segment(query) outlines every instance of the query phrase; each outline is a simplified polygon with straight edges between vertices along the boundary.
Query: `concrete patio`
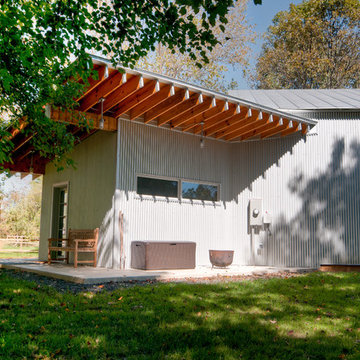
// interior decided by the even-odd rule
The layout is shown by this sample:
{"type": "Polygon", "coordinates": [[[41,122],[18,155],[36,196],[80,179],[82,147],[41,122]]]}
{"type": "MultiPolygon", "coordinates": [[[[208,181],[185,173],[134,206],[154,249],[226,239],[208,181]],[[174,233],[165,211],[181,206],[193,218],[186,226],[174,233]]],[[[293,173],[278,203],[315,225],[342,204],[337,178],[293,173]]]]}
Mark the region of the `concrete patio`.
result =
{"type": "Polygon", "coordinates": [[[44,276],[81,284],[96,284],[108,282],[120,282],[139,281],[156,280],[160,281],[169,280],[183,280],[217,278],[236,276],[257,275],[262,275],[278,273],[302,273],[317,270],[308,268],[288,268],[261,266],[239,266],[233,265],[227,268],[212,268],[209,266],[200,266],[195,269],[183,270],[167,270],[147,271],[134,269],[122,270],[116,270],[104,268],[97,268],[86,266],[81,266],[75,269],[72,265],[56,264],[49,265],[46,263],[40,262],[35,259],[2,259],[0,262],[0,268],[29,272],[44,276]]]}

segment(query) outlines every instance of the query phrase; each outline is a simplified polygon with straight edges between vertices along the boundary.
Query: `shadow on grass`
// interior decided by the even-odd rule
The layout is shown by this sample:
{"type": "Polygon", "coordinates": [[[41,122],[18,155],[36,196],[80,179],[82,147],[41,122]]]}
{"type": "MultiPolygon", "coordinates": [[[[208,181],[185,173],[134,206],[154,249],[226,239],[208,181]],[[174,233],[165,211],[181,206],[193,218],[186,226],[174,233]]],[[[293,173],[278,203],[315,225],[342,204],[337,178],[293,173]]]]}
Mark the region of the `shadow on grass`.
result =
{"type": "Polygon", "coordinates": [[[36,284],[12,279],[3,273],[0,278],[1,283],[0,302],[1,311],[0,330],[0,358],[5,359],[24,358],[108,359],[278,359],[360,359],[359,347],[360,329],[359,315],[360,297],[359,274],[314,274],[286,279],[276,279],[206,285],[202,284],[157,284],[99,293],[61,294],[49,288],[39,288],[36,284]]]}

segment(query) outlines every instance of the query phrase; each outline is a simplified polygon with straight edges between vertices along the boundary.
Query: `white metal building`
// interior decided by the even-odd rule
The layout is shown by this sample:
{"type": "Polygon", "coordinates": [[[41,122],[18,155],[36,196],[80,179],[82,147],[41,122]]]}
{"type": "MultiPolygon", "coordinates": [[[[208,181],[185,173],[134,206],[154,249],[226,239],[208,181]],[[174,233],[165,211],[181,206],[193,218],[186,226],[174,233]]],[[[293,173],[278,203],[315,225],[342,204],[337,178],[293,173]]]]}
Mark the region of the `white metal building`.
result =
{"type": "MultiPolygon", "coordinates": [[[[80,229],[100,227],[100,241],[98,249],[99,266],[118,268],[130,266],[132,241],[193,241],[197,242],[196,265],[210,265],[208,250],[234,250],[234,264],[258,264],[314,267],[322,263],[359,263],[359,202],[360,90],[272,91],[234,91],[228,96],[149,72],[130,70],[121,75],[102,59],[95,59],[95,66],[100,75],[79,101],[79,109],[94,120],[94,132],[84,136],[72,155],[78,170],[67,169],[59,173],[50,162],[34,170],[44,174],[40,249],[39,260],[47,260],[47,238],[54,236],[65,237],[69,228],[80,229]],[[119,213],[124,215],[124,251],[121,252],[119,213]],[[260,212],[256,220],[252,218],[254,204],[260,212]],[[99,102],[102,98],[102,108],[100,116],[99,102]]],[[[77,131],[75,118],[50,108],[49,115],[57,121],[66,121],[77,131]]],[[[9,170],[29,171],[30,160],[25,157],[26,149],[19,148],[19,163],[9,170]]]]}

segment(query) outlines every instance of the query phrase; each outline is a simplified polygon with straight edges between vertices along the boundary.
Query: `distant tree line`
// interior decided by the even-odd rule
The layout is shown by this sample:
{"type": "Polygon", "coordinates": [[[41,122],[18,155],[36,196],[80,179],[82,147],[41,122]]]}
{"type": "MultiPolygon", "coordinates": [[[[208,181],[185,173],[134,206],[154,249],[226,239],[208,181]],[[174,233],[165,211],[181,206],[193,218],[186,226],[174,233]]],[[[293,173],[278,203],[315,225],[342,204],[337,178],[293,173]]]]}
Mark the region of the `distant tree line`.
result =
{"type": "Polygon", "coordinates": [[[40,221],[41,199],[41,194],[42,184],[40,179],[37,179],[31,183],[29,188],[23,191],[18,191],[18,189],[14,189],[13,191],[6,192],[0,188],[0,237],[5,237],[8,235],[14,235],[23,236],[30,239],[38,239],[40,232],[40,221]]]}

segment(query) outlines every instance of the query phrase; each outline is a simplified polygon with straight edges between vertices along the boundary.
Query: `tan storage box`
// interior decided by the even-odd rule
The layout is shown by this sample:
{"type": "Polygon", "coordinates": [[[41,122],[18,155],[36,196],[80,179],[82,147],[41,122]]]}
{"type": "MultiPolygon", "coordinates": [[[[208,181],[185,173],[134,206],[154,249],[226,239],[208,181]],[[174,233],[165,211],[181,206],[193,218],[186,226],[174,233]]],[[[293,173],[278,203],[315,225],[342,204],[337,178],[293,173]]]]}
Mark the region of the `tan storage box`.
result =
{"type": "Polygon", "coordinates": [[[131,267],[136,269],[151,270],[176,269],[195,269],[195,260],[196,242],[171,242],[141,241],[136,241],[131,243],[131,267]]]}

